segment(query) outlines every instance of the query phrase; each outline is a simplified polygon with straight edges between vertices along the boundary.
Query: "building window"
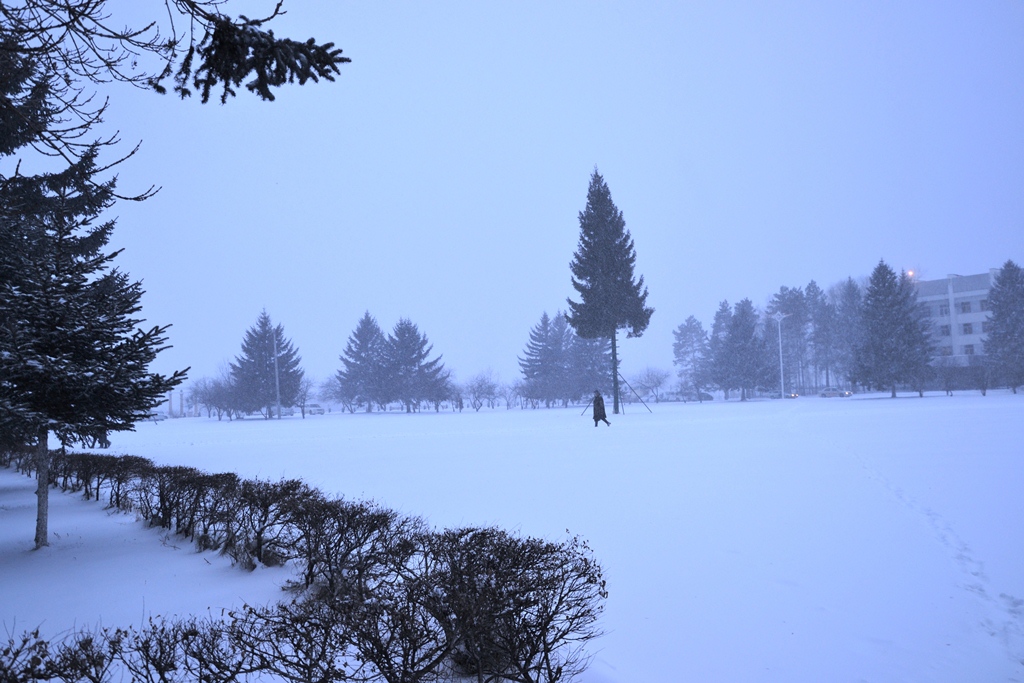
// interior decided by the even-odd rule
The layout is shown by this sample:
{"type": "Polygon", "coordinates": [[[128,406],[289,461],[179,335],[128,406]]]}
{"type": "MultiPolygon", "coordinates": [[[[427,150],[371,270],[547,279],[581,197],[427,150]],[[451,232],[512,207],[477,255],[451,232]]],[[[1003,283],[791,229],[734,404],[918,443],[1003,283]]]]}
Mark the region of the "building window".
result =
{"type": "Polygon", "coordinates": [[[939,316],[949,316],[950,312],[949,303],[943,303],[939,305],[939,316]]]}
{"type": "Polygon", "coordinates": [[[939,349],[940,356],[952,356],[952,347],[948,346],[944,346],[939,349]]]}
{"type": "Polygon", "coordinates": [[[971,313],[971,302],[966,301],[960,303],[960,313],[971,313]]]}
{"type": "Polygon", "coordinates": [[[951,325],[941,325],[940,328],[940,335],[945,337],[951,335],[951,325]]]}
{"type": "Polygon", "coordinates": [[[963,335],[969,335],[973,334],[973,323],[963,323],[963,335]]]}
{"type": "Polygon", "coordinates": [[[979,306],[981,311],[987,311],[989,310],[988,303],[987,299],[984,299],[980,301],[979,306]]]}
{"type": "Polygon", "coordinates": [[[974,355],[974,345],[965,345],[964,348],[964,354],[967,355],[974,355]]]}

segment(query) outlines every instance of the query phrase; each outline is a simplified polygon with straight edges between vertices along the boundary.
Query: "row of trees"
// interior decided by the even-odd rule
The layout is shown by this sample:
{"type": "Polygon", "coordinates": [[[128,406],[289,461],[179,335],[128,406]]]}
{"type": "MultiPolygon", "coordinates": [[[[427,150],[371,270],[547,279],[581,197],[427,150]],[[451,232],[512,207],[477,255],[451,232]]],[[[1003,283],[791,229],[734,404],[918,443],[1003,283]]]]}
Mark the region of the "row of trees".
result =
{"type": "Polygon", "coordinates": [[[376,405],[383,410],[391,402],[401,402],[408,413],[417,410],[422,402],[432,403],[437,410],[443,401],[451,399],[454,395],[450,372],[446,370],[440,356],[431,359],[432,346],[426,336],[408,319],[399,319],[390,335],[385,336],[374,317],[367,311],[357,324],[340,358],[343,366],[327,386],[328,397],[339,401],[351,411],[363,406],[368,413],[376,405]]]}
{"type": "MultiPolygon", "coordinates": [[[[681,396],[699,400],[710,389],[739,393],[740,398],[783,390],[803,392],[834,383],[893,389],[907,384],[919,390],[932,380],[949,389],[969,385],[984,389],[995,377],[1015,389],[1024,382],[1024,274],[1013,261],[1008,261],[997,276],[989,296],[990,330],[985,341],[986,363],[967,367],[945,364],[934,357],[927,315],[917,303],[913,282],[904,274],[898,275],[882,260],[863,287],[850,278],[825,292],[813,281],[804,288],[781,287],[761,312],[747,298],[732,306],[722,301],[709,334],[692,315],[674,331],[673,352],[681,396]]],[[[609,392],[613,364],[609,337],[583,338],[570,326],[567,316],[560,311],[552,318],[545,312],[531,333],[519,362],[523,380],[505,386],[485,372],[458,386],[438,358],[430,360],[430,343],[409,320],[402,319],[386,337],[368,311],[358,323],[341,358],[344,368],[326,383],[322,396],[342,402],[348,409],[383,407],[398,400],[411,412],[421,404],[448,401],[460,408],[464,397],[475,410],[504,402],[507,406],[566,405],[586,397],[594,388],[609,392]]],[[[201,380],[193,389],[195,401],[228,415],[259,410],[269,417],[278,394],[283,405],[304,407],[316,388],[302,375],[296,350],[264,312],[246,337],[228,376],[218,381],[201,380]]],[[[634,378],[633,389],[658,401],[667,373],[650,367],[634,378]]]]}
{"type": "Polygon", "coordinates": [[[319,388],[303,372],[297,349],[284,335],[283,327],[272,322],[264,310],[254,326],[246,332],[240,354],[230,366],[229,372],[219,379],[204,378],[193,385],[190,400],[212,412],[229,417],[258,412],[269,418],[277,415],[276,406],[297,407],[305,413],[306,404],[318,394],[329,400],[337,400],[351,412],[361,407],[370,412],[376,406],[381,409],[399,401],[408,412],[417,411],[422,403],[432,403],[437,410],[444,400],[458,401],[461,395],[439,357],[430,359],[432,348],[427,337],[408,319],[400,319],[390,334],[385,336],[374,317],[367,311],[351,335],[341,358],[343,368],[319,388]]]}
{"type": "MultiPolygon", "coordinates": [[[[294,563],[293,601],[268,607],[248,607],[223,621],[156,622],[143,629],[82,631],[53,647],[31,633],[0,648],[0,680],[114,681],[119,679],[172,681],[317,680],[352,680],[398,682],[461,679],[550,683],[572,679],[587,666],[586,643],[601,634],[596,626],[607,594],[601,568],[585,541],[575,537],[559,542],[524,538],[493,527],[435,531],[419,520],[372,503],[330,497],[298,480],[243,480],[233,473],[209,474],[190,467],[158,466],[140,457],[56,452],[49,483],[135,514],[153,525],[191,540],[201,549],[219,549],[243,566],[294,563]]],[[[33,460],[10,451],[0,453],[1,463],[31,470],[33,460]]]]}
{"type": "MultiPolygon", "coordinates": [[[[917,302],[916,288],[905,273],[896,274],[883,260],[874,269],[864,288],[851,278],[825,292],[812,281],[805,289],[782,287],[761,312],[747,298],[732,306],[723,300],[714,318],[709,334],[692,315],[674,331],[673,355],[683,392],[695,394],[713,388],[724,392],[739,391],[741,400],[756,392],[803,391],[825,385],[843,383],[890,390],[895,397],[896,387],[905,384],[921,392],[927,383],[951,370],[937,362],[931,340],[930,322],[925,310],[917,302]]],[[[987,364],[962,369],[973,374],[977,388],[985,389],[995,376],[1013,388],[1024,382],[1024,278],[1016,264],[1009,260],[1000,272],[989,295],[991,330],[985,343],[987,364]]]]}
{"type": "Polygon", "coordinates": [[[726,300],[722,302],[715,314],[709,335],[695,317],[691,316],[674,331],[673,355],[683,394],[696,394],[711,389],[723,390],[727,398],[731,390],[739,390],[742,398],[757,390],[781,390],[779,364],[780,347],[789,391],[804,391],[808,388],[836,382],[854,374],[857,336],[851,332],[859,329],[863,295],[861,288],[852,278],[824,293],[813,280],[804,288],[783,287],[772,297],[765,311],[758,311],[748,298],[731,307],[726,300]]]}
{"type": "Polygon", "coordinates": [[[502,384],[486,371],[458,385],[439,357],[431,358],[432,345],[415,324],[406,319],[399,320],[391,334],[385,335],[369,311],[360,319],[340,358],[344,367],[318,388],[303,372],[299,353],[280,325],[275,325],[265,310],[243,338],[241,351],[222,378],[203,378],[192,384],[188,400],[209,413],[231,418],[257,412],[268,418],[277,415],[276,406],[297,407],[305,413],[305,406],[317,396],[340,402],[348,411],[382,409],[398,401],[410,413],[426,402],[437,409],[441,402],[450,402],[455,410],[461,408],[465,400],[474,410],[503,403],[508,407],[575,402],[595,388],[606,390],[610,383],[610,344],[606,338],[584,339],[575,334],[560,311],[553,319],[545,313],[533,331],[520,363],[525,379],[511,384],[502,384]]]}
{"type": "Polygon", "coordinates": [[[773,297],[764,311],[758,311],[748,298],[731,307],[724,300],[715,315],[709,335],[693,315],[674,331],[674,358],[682,388],[696,394],[713,388],[725,392],[738,391],[742,401],[757,392],[776,393],[802,390],[841,380],[893,390],[899,383],[918,383],[924,380],[932,353],[927,317],[917,302],[913,283],[905,274],[898,275],[882,260],[874,270],[864,290],[851,277],[826,294],[812,281],[805,289],[783,287],[773,297]]]}
{"type": "MultiPolygon", "coordinates": [[[[618,413],[619,389],[617,330],[626,329],[629,337],[642,335],[654,310],[646,305],[647,292],[643,277],[633,277],[636,257],[633,240],[602,176],[595,169],[590,180],[585,208],[579,213],[580,241],[570,266],[572,285],[581,300],[568,299],[569,313],[558,312],[553,319],[545,312],[537,326],[531,330],[528,345],[519,361],[524,381],[501,388],[487,373],[475,377],[464,387],[457,387],[439,357],[430,359],[432,349],[425,335],[408,319],[401,319],[386,337],[371,314],[367,311],[349,338],[340,359],[344,367],[323,386],[323,398],[340,401],[349,411],[401,402],[410,413],[426,402],[438,409],[445,400],[461,407],[464,393],[476,410],[503,395],[509,408],[515,400],[531,405],[575,402],[596,388],[613,393],[613,411],[618,413]]],[[[268,417],[275,402],[289,406],[303,403],[309,392],[293,355],[279,327],[272,330],[265,312],[243,344],[243,353],[232,366],[230,376],[217,380],[203,380],[193,389],[193,400],[222,415],[261,409],[268,417]],[[276,350],[269,347],[268,340],[277,342],[276,350]]]]}

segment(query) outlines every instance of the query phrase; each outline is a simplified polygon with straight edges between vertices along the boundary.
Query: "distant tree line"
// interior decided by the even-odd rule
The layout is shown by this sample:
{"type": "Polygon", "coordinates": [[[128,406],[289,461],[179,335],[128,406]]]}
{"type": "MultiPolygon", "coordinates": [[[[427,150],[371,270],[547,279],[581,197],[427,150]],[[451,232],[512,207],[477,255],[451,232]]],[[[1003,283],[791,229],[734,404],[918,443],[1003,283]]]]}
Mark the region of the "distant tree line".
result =
{"type": "Polygon", "coordinates": [[[815,390],[823,386],[858,386],[895,393],[898,387],[908,387],[921,393],[928,386],[945,383],[956,373],[961,382],[983,390],[997,380],[1014,389],[1024,383],[1024,280],[1019,267],[1009,260],[997,276],[989,297],[991,330],[985,342],[986,362],[961,368],[944,365],[935,355],[927,312],[918,303],[913,281],[904,273],[897,274],[881,260],[863,287],[851,278],[823,292],[813,280],[804,288],[781,287],[761,312],[747,298],[732,306],[723,300],[715,314],[710,332],[692,315],[674,330],[673,356],[683,396],[696,396],[711,389],[738,393],[741,400],[758,393],[776,395],[783,391],[799,393],[815,390]]]}
{"type": "Polygon", "coordinates": [[[693,315],[674,331],[674,360],[684,395],[697,395],[712,388],[722,391],[727,399],[733,391],[743,400],[759,393],[772,395],[807,392],[825,385],[858,384],[894,390],[897,384],[924,380],[931,347],[925,311],[918,306],[912,282],[905,274],[897,275],[883,262],[878,263],[865,289],[851,278],[825,292],[813,281],[805,288],[781,287],[761,312],[746,298],[731,307],[726,300],[720,303],[709,334],[693,315]]]}
{"type": "Polygon", "coordinates": [[[439,410],[441,403],[456,396],[450,372],[445,369],[440,357],[430,358],[433,348],[425,334],[409,319],[399,319],[391,333],[385,336],[374,317],[367,311],[357,324],[340,358],[343,366],[327,386],[327,397],[340,401],[350,412],[363,407],[369,413],[375,406],[383,410],[391,403],[400,402],[408,413],[417,411],[424,402],[439,410]]]}
{"type": "MultiPolygon", "coordinates": [[[[748,299],[720,304],[709,331],[692,315],[674,330],[673,356],[678,380],[678,393],[683,400],[702,400],[714,389],[744,399],[756,395],[814,392],[824,386],[861,387],[895,392],[898,386],[922,392],[927,388],[962,389],[1005,385],[1015,390],[1024,383],[1024,274],[1013,261],[1008,261],[996,276],[987,302],[990,310],[984,354],[968,365],[955,364],[935,355],[928,316],[919,304],[912,280],[881,261],[863,285],[850,277],[824,291],[813,280],[804,287],[780,287],[761,311],[748,299]]],[[[264,311],[242,341],[242,352],[222,379],[201,379],[193,385],[189,399],[212,415],[231,418],[256,411],[270,418],[279,391],[282,405],[301,409],[316,396],[340,402],[348,411],[382,409],[398,402],[407,412],[448,404],[455,410],[470,408],[564,406],[585,400],[596,389],[613,393],[611,337],[584,338],[577,334],[562,311],[551,316],[543,312],[518,360],[522,379],[505,385],[485,371],[460,384],[433,353],[427,337],[409,319],[401,319],[387,336],[369,311],[360,319],[340,358],[343,367],[319,389],[302,373],[296,349],[264,311]]],[[[666,393],[667,372],[649,367],[635,376],[622,397],[659,401],[666,393]]]]}
{"type": "Polygon", "coordinates": [[[369,311],[359,320],[340,356],[342,367],[318,388],[303,372],[297,350],[280,325],[275,325],[264,310],[242,339],[241,351],[221,378],[202,378],[192,383],[189,393],[190,406],[229,420],[255,413],[274,418],[278,399],[284,408],[298,407],[305,415],[305,406],[318,397],[340,403],[348,412],[382,410],[399,403],[406,412],[416,412],[426,405],[438,411],[444,403],[459,411],[466,405],[475,410],[505,404],[506,408],[563,405],[578,401],[598,387],[605,392],[610,384],[610,342],[607,338],[582,339],[569,327],[563,312],[550,319],[546,312],[533,330],[520,363],[524,379],[504,385],[489,370],[478,374],[458,384],[439,356],[434,358],[429,340],[410,319],[400,319],[390,334],[385,334],[369,311]]]}
{"type": "Polygon", "coordinates": [[[256,412],[267,418],[276,417],[276,406],[300,409],[304,418],[307,404],[318,396],[339,402],[350,411],[384,409],[391,403],[401,403],[408,412],[418,411],[424,403],[438,408],[443,401],[460,399],[461,391],[454,384],[440,357],[430,358],[432,348],[426,336],[409,319],[401,319],[386,337],[371,314],[367,312],[354,330],[341,357],[342,369],[319,388],[305,375],[297,349],[285,335],[282,326],[273,324],[265,310],[244,336],[240,353],[231,364],[228,372],[216,379],[204,378],[192,384],[189,400],[195,407],[205,409],[208,415],[231,419],[256,412]]]}
{"type": "MultiPolygon", "coordinates": [[[[571,680],[587,666],[586,643],[600,635],[597,623],[607,595],[602,570],[587,543],[576,536],[560,542],[521,537],[493,527],[433,531],[419,518],[405,516],[375,503],[330,497],[298,480],[245,480],[232,473],[209,474],[191,467],[159,466],[142,457],[54,451],[48,484],[136,515],[149,524],[193,541],[199,550],[220,550],[242,567],[291,563],[296,571],[290,602],[268,606],[248,606],[223,619],[154,620],[141,629],[84,629],[52,644],[33,631],[0,644],[0,681],[50,680],[108,682],[127,679],[149,681],[247,681],[251,680],[400,682],[462,679],[548,683],[571,680]]],[[[19,449],[0,449],[0,464],[31,472],[36,460],[19,449]]]]}

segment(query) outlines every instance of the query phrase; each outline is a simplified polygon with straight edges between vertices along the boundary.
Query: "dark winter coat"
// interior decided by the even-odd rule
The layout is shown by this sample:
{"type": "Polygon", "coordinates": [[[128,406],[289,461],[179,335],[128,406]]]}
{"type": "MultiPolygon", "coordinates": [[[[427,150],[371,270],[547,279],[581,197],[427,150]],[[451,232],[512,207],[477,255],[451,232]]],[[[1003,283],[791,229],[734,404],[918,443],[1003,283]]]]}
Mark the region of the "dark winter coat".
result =
{"type": "Polygon", "coordinates": [[[606,419],[607,418],[603,397],[599,394],[595,394],[593,401],[593,418],[595,422],[606,419]]]}

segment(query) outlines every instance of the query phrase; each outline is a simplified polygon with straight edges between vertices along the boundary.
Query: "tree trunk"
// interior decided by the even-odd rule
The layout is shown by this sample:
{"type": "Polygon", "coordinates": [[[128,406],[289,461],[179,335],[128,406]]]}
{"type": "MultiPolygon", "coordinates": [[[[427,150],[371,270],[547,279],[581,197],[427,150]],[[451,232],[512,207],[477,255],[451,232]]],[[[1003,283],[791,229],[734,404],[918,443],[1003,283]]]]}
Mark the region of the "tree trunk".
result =
{"type": "Polygon", "coordinates": [[[892,388],[891,394],[891,398],[896,398],[897,396],[896,385],[894,384],[892,388]]]}
{"type": "Polygon", "coordinates": [[[617,332],[613,331],[611,339],[613,382],[613,414],[619,414],[619,378],[617,352],[617,332]]]}
{"type": "Polygon", "coordinates": [[[38,436],[38,443],[35,458],[35,463],[37,479],[37,516],[35,536],[35,549],[48,546],[48,500],[49,488],[50,456],[48,446],[48,431],[47,427],[41,427],[38,436]]]}

